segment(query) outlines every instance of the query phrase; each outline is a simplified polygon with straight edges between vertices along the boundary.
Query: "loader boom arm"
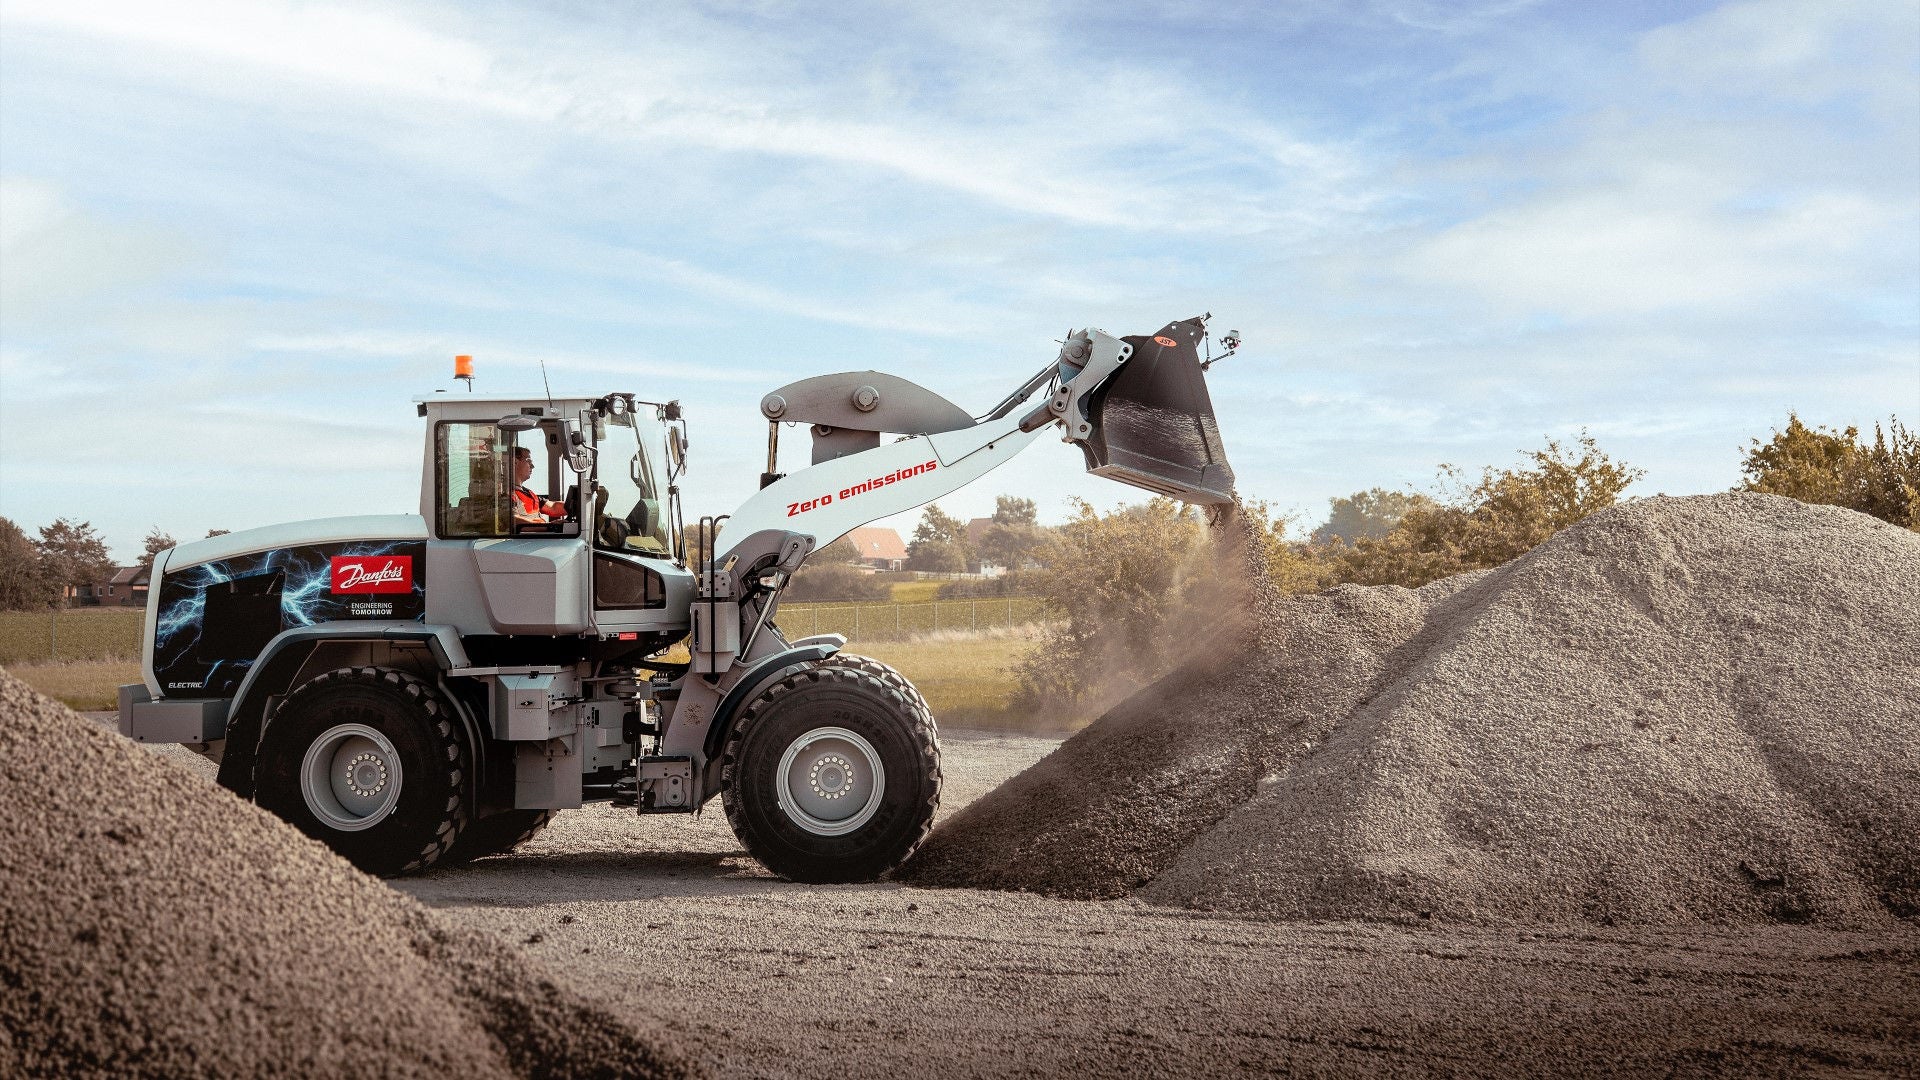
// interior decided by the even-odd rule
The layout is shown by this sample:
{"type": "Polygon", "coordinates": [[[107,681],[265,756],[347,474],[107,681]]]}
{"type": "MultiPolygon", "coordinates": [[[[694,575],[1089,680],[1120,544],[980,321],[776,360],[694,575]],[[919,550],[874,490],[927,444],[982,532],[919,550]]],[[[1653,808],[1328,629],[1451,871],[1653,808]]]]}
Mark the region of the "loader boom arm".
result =
{"type": "MultiPolygon", "coordinates": [[[[817,464],[789,475],[762,489],[736,510],[723,527],[722,537],[750,537],[763,530],[788,531],[813,537],[818,549],[864,524],[911,509],[949,494],[1013,458],[1036,439],[1046,425],[1022,432],[1020,416],[1012,415],[958,430],[908,438],[817,464]]],[[[715,549],[727,551],[724,540],[715,549]]]]}
{"type": "Polygon", "coordinates": [[[1059,425],[1064,440],[1082,448],[1088,471],[1189,502],[1227,503],[1232,481],[1205,386],[1198,348],[1205,339],[1205,316],[1169,323],[1157,335],[1119,338],[1092,328],[1067,335],[1057,358],[977,422],[929,391],[876,371],[823,376],[789,385],[763,399],[762,412],[772,421],[811,423],[815,441],[813,466],[773,480],[727,519],[714,549],[722,555],[760,533],[809,538],[815,550],[864,524],[914,508],[957,490],[1014,457],[1044,431],[1059,425]],[[909,426],[904,439],[882,444],[879,436],[889,427],[909,426]],[[1028,406],[1032,394],[1052,386],[1042,402],[1028,406]]]}

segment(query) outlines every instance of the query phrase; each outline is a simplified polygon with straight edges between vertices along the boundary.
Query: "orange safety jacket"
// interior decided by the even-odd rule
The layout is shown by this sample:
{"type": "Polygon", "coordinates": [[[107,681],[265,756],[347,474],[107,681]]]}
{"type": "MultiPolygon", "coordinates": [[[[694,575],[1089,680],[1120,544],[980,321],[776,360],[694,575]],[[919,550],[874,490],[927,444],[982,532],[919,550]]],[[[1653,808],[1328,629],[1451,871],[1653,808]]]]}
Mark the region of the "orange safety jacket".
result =
{"type": "Polygon", "coordinates": [[[513,489],[512,494],[516,504],[516,510],[522,514],[540,516],[544,516],[541,508],[542,500],[536,495],[524,487],[513,489]]]}

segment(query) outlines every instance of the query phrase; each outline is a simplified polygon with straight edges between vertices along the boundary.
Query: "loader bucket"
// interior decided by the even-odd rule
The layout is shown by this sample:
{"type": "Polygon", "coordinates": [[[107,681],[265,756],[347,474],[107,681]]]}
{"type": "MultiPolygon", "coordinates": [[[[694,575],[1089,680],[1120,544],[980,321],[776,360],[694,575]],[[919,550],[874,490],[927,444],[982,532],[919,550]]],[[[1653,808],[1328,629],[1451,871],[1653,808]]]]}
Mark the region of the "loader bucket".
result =
{"type": "Polygon", "coordinates": [[[1197,350],[1205,332],[1201,319],[1171,322],[1156,335],[1122,338],[1134,348],[1131,356],[1088,401],[1093,432],[1080,444],[1090,472],[1192,504],[1215,505],[1231,502],[1234,477],[1226,459],[1197,350]]]}

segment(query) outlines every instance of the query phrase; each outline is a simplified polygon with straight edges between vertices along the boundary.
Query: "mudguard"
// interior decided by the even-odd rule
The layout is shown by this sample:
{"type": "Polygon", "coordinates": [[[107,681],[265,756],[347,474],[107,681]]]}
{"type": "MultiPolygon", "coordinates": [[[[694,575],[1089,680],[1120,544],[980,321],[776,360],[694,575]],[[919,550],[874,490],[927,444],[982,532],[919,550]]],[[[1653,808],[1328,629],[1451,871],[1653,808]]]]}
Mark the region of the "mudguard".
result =
{"type": "MultiPolygon", "coordinates": [[[[312,654],[312,647],[322,642],[354,643],[359,642],[415,641],[426,644],[441,672],[468,664],[459,633],[450,627],[424,625],[417,622],[374,623],[356,621],[314,624],[285,630],[273,638],[250,666],[233,699],[226,724],[226,743],[217,778],[221,785],[243,797],[252,798],[255,759],[264,724],[266,699],[288,683],[312,654]]],[[[476,765],[481,765],[486,748],[478,723],[457,696],[449,695],[474,752],[476,765]]]]}
{"type": "Polygon", "coordinates": [[[840,651],[840,642],[822,641],[793,647],[770,655],[754,663],[733,685],[716,708],[714,721],[709,727],[704,746],[706,759],[710,762],[716,759],[724,746],[736,714],[768,684],[791,669],[821,662],[840,651]]]}

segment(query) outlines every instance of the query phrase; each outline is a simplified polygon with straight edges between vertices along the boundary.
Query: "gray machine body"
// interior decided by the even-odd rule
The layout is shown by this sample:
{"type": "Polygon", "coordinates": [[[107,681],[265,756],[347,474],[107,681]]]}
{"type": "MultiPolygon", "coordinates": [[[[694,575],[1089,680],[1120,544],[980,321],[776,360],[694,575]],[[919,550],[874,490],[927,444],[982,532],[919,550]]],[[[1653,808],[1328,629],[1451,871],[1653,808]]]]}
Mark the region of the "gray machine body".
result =
{"type": "Polygon", "coordinates": [[[146,624],[144,683],[121,688],[120,730],[137,740],[187,743],[221,762],[220,782],[251,797],[254,757],[279,701],[315,677],[343,666],[395,667],[436,683],[461,721],[486,786],[476,810],[568,808],[628,784],[640,812],[691,812],[716,793],[730,725],[765,689],[794,671],[829,660],[845,642],[835,635],[788,642],[774,622],[783,586],[811,553],[858,525],[929,502],[998,467],[1054,423],[1085,452],[1090,470],[1193,502],[1222,504],[1231,485],[1195,351],[1205,317],[1168,325],[1159,336],[1121,340],[1094,330],[1070,336],[1059,356],[979,421],[925,387],[876,371],[851,372],[791,382],[761,399],[771,430],[763,488],[727,518],[702,521],[700,550],[719,552],[695,571],[676,553],[627,543],[652,536],[668,513],[677,539],[677,467],[686,445],[676,405],[654,406],[668,465],[655,469],[634,413],[629,491],[642,491],[641,466],[663,476],[674,501],[636,497],[624,516],[602,513],[616,462],[594,443],[636,405],[631,395],[540,397],[437,396],[417,402],[426,426],[418,513],[290,523],[180,545],[156,558],[146,624]],[[304,565],[300,598],[325,591],[324,558],[366,550],[418,561],[422,600],[402,614],[394,604],[333,602],[320,616],[290,598],[272,624],[278,577],[304,565]],[[536,431],[545,438],[549,497],[573,479],[579,496],[567,518],[536,534],[499,524],[507,431],[536,431]],[[214,600],[263,628],[220,639],[254,651],[216,659],[176,647],[171,664],[200,664],[191,678],[163,680],[155,665],[156,640],[177,640],[180,612],[159,617],[169,580],[178,604],[184,582],[203,589],[198,616],[211,620],[214,600]],[[787,422],[810,428],[812,466],[788,476],[777,472],[778,429],[787,422]],[[497,434],[469,437],[461,481],[437,492],[440,463],[456,456],[435,440],[448,423],[497,434]],[[645,598],[599,602],[602,575],[607,582],[645,582],[645,598]],[[659,659],[661,648],[684,638],[690,654],[684,666],[659,659]],[[476,513],[496,523],[488,536],[463,525],[476,513]],[[1131,422],[1103,424],[1103,413],[1116,409],[1131,422]]]}

